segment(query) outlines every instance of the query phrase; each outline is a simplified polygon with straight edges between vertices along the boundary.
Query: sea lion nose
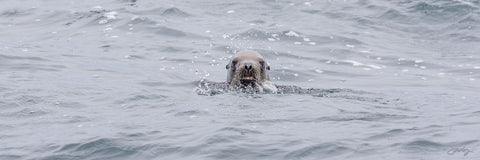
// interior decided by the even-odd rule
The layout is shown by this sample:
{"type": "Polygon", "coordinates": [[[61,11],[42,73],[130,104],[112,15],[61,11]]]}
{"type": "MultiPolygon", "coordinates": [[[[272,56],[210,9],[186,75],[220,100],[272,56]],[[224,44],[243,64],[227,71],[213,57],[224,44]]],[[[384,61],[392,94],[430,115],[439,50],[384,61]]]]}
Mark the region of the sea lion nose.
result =
{"type": "Polygon", "coordinates": [[[246,63],[245,65],[245,69],[248,71],[252,69],[252,64],[250,63],[246,63]]]}

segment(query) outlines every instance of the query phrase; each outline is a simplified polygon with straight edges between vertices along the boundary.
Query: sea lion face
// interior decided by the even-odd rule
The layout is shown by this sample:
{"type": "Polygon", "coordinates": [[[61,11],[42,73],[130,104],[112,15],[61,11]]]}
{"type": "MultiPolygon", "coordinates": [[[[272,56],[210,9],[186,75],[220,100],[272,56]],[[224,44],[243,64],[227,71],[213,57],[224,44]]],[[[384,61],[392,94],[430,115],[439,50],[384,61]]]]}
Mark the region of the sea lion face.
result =
{"type": "Polygon", "coordinates": [[[270,68],[263,58],[259,53],[251,51],[245,51],[236,54],[227,65],[226,67],[228,70],[227,81],[230,86],[249,86],[249,85],[253,86],[260,85],[264,82],[269,79],[267,72],[270,68]]]}

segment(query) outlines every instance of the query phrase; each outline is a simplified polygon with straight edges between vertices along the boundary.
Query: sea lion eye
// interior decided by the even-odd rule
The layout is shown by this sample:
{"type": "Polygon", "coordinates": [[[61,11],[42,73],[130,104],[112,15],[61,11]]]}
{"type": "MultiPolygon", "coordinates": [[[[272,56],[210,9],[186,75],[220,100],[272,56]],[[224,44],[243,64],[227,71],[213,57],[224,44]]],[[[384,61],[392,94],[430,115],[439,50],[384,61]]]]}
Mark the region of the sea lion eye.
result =
{"type": "Polygon", "coordinates": [[[260,64],[260,65],[264,66],[265,62],[263,60],[259,62],[260,64]]]}
{"type": "Polygon", "coordinates": [[[237,60],[232,60],[232,65],[235,65],[239,62],[237,60]]]}

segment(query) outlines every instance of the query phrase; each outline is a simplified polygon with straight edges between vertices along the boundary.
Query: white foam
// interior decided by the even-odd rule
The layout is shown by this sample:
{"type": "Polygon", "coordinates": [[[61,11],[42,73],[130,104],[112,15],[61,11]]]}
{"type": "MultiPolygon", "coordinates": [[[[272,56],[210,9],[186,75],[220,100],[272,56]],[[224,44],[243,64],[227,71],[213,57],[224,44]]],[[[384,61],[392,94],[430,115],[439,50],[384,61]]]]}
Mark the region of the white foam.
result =
{"type": "Polygon", "coordinates": [[[352,63],[353,66],[360,66],[365,64],[356,61],[350,60],[346,60],[343,62],[352,63]]]}
{"type": "Polygon", "coordinates": [[[137,15],[133,16],[130,20],[131,20],[134,21],[132,20],[140,19],[139,16],[135,16],[137,15]]]}
{"type": "Polygon", "coordinates": [[[376,69],[381,69],[385,67],[382,67],[374,65],[365,65],[365,66],[376,69]]]}
{"type": "Polygon", "coordinates": [[[293,31],[290,31],[284,34],[287,36],[292,36],[299,37],[299,35],[293,31]]]}
{"type": "Polygon", "coordinates": [[[354,66],[364,66],[369,67],[375,69],[380,69],[385,68],[380,66],[368,64],[364,64],[357,61],[351,60],[346,60],[342,62],[350,63],[354,66]]]}
{"type": "Polygon", "coordinates": [[[315,72],[320,73],[324,73],[324,71],[317,69],[316,68],[315,72]]]}
{"type": "Polygon", "coordinates": [[[416,63],[423,63],[424,61],[420,59],[418,60],[413,61],[416,63]]]}
{"type": "Polygon", "coordinates": [[[223,34],[222,38],[223,37],[225,39],[230,37],[230,35],[228,34],[223,34]]]}
{"type": "Polygon", "coordinates": [[[278,90],[276,86],[270,81],[264,81],[266,82],[262,83],[262,87],[264,92],[273,93],[277,92],[278,90]]]}
{"type": "Polygon", "coordinates": [[[104,24],[108,23],[108,20],[101,20],[97,23],[100,24],[104,24]]]}
{"type": "Polygon", "coordinates": [[[463,4],[470,5],[468,6],[478,8],[474,5],[475,4],[471,2],[467,0],[468,1],[462,0],[453,0],[459,2],[463,4]]]}
{"type": "Polygon", "coordinates": [[[116,19],[116,17],[118,13],[114,11],[110,11],[112,12],[108,12],[103,15],[105,17],[108,19],[116,19]]]}
{"type": "Polygon", "coordinates": [[[362,53],[372,53],[368,50],[361,50],[363,51],[359,51],[362,53]]]}

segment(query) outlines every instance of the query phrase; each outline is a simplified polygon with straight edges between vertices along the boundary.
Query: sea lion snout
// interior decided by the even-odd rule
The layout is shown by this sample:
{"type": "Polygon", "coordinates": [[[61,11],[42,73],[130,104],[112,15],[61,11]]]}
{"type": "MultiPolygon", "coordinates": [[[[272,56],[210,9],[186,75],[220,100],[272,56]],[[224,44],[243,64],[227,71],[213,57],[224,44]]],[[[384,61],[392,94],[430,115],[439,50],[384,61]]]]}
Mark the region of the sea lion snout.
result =
{"type": "Polygon", "coordinates": [[[261,72],[257,66],[259,65],[256,65],[252,62],[241,62],[239,68],[239,77],[238,77],[241,84],[244,85],[248,86],[249,85],[254,85],[259,79],[256,78],[260,78],[258,74],[258,73],[262,73],[261,72]]]}
{"type": "Polygon", "coordinates": [[[247,71],[251,71],[252,69],[252,63],[246,63],[245,62],[244,67],[247,71]]]}

